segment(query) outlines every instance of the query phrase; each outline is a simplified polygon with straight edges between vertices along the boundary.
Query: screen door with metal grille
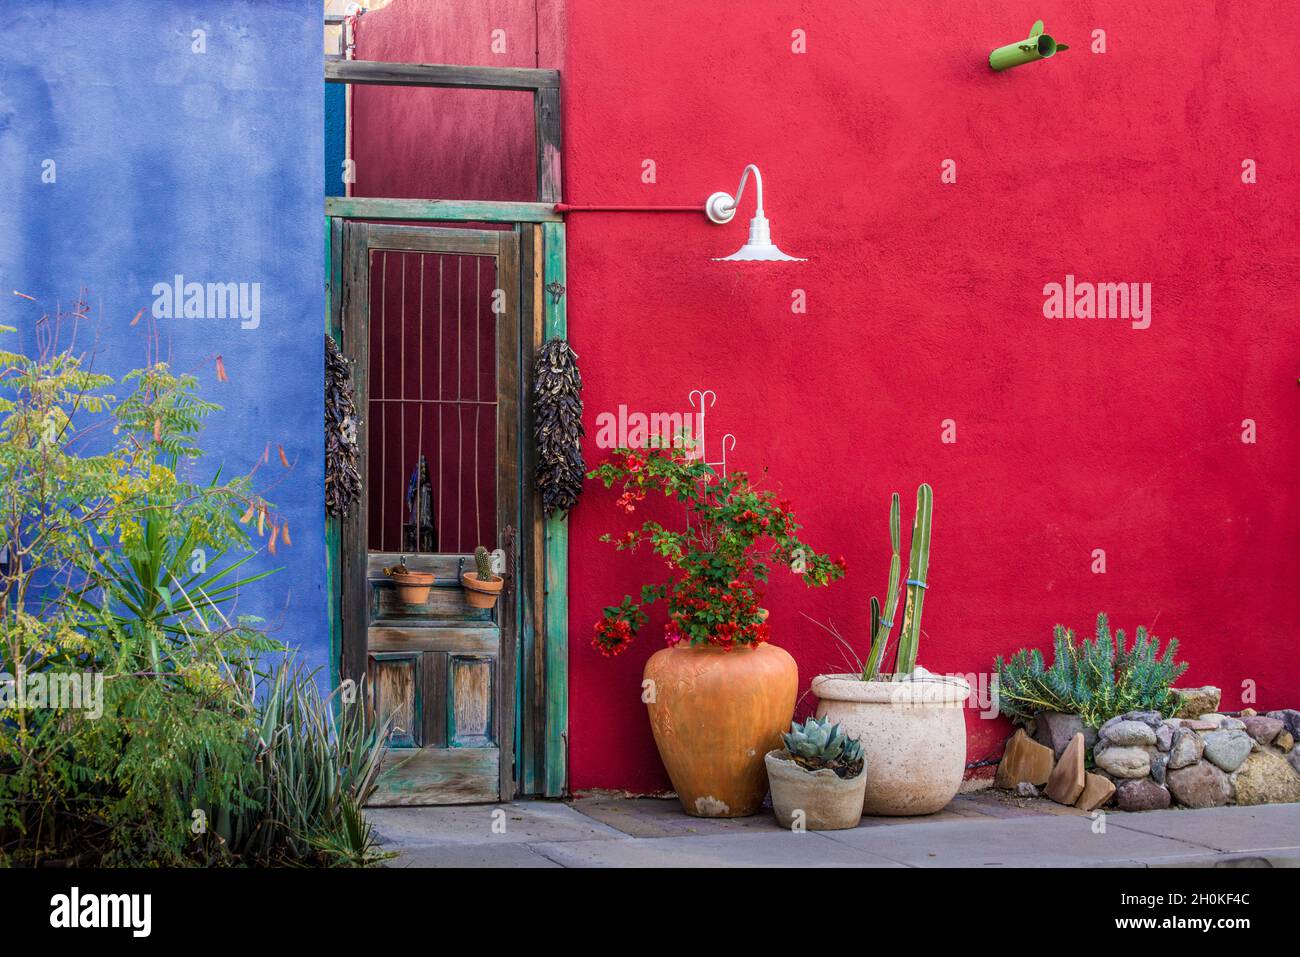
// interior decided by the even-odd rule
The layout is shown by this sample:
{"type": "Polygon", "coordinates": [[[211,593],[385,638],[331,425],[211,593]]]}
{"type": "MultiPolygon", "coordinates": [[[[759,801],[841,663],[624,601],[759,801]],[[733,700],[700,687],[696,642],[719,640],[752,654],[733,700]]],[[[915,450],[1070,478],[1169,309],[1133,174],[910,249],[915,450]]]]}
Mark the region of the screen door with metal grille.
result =
{"type": "Polygon", "coordinates": [[[391,722],[390,747],[373,805],[488,802],[513,796],[513,728],[516,577],[515,532],[519,525],[520,373],[519,250],[517,232],[348,223],[344,231],[344,350],[353,364],[362,421],[357,433],[362,453],[363,503],[342,529],[344,646],[365,647],[366,699],[373,713],[391,722]],[[461,573],[474,571],[473,550],[480,545],[497,554],[497,571],[506,580],[495,609],[472,608],[461,585],[461,573]],[[405,602],[385,570],[403,561],[410,571],[433,572],[434,583],[425,602],[405,602]]]}

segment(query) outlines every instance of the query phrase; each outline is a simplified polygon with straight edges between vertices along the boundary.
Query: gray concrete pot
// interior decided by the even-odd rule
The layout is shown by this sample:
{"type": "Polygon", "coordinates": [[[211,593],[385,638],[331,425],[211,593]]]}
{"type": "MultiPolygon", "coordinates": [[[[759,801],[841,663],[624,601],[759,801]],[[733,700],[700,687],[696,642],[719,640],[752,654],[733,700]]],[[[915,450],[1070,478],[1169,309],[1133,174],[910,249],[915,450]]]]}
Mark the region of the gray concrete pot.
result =
{"type": "Polygon", "coordinates": [[[827,769],[809,771],[796,764],[784,748],[768,752],[765,757],[775,816],[782,827],[792,828],[799,824],[808,830],[832,830],[856,827],[861,819],[868,769],[866,765],[855,778],[841,779],[834,771],[827,769]]]}
{"type": "Polygon", "coordinates": [[[862,682],[857,675],[820,675],[812,681],[812,692],[820,698],[816,714],[820,718],[828,717],[862,745],[871,777],[866,788],[863,812],[868,815],[904,816],[934,813],[945,807],[959,791],[966,764],[966,727],[963,708],[971,689],[961,678],[926,674],[919,678],[862,682]]]}

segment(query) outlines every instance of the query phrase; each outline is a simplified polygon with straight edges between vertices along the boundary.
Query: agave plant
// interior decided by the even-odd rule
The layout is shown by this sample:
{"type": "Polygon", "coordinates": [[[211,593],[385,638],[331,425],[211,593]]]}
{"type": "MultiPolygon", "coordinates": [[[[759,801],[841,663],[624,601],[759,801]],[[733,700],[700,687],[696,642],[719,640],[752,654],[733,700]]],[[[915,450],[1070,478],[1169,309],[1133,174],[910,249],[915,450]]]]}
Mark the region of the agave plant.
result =
{"type": "Polygon", "coordinates": [[[257,758],[246,786],[258,797],[263,810],[251,819],[217,822],[218,832],[247,860],[257,863],[310,862],[328,866],[370,866],[392,856],[379,850],[372,827],[365,819],[361,809],[375,790],[383,759],[389,723],[372,720],[363,705],[341,702],[339,688],[326,698],[318,689],[316,675],[290,657],[283,660],[259,690],[257,709],[257,758]]]}
{"type": "Polygon", "coordinates": [[[863,754],[860,742],[856,739],[850,739],[838,724],[831,725],[829,718],[821,719],[810,717],[803,724],[792,722],[791,731],[782,735],[784,746],[796,763],[808,770],[830,769],[843,778],[853,777],[862,770],[863,754]]]}

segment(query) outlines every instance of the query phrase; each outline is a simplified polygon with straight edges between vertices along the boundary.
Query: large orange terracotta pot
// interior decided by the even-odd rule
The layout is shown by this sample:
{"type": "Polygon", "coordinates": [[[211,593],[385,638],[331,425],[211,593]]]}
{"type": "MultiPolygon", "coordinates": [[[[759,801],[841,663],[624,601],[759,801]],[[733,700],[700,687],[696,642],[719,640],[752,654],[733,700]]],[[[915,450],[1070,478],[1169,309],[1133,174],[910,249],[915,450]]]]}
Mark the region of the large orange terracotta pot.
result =
{"type": "Polygon", "coordinates": [[[643,676],[652,682],[648,712],[658,750],[686,813],[698,817],[740,817],[758,812],[768,789],[764,759],[768,751],[781,747],[781,734],[789,729],[794,710],[798,681],[796,661],[783,649],[766,643],[727,651],[709,646],[681,646],[659,650],[647,662],[643,676]]]}

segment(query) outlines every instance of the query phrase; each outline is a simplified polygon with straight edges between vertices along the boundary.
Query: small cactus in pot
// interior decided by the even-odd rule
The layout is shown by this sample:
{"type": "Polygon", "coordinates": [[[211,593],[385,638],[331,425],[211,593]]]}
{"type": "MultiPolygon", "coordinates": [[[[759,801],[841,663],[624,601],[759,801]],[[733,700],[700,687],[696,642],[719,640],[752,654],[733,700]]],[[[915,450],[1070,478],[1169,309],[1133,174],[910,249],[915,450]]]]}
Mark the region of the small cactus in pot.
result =
{"type": "Polygon", "coordinates": [[[794,722],[781,738],[786,748],[766,753],[767,779],[772,789],[772,811],[782,826],[794,831],[836,831],[857,826],[862,817],[862,803],[867,789],[867,762],[860,742],[848,736],[840,726],[821,718],[810,718],[802,723],[794,722]]]}
{"type": "Polygon", "coordinates": [[[868,770],[859,740],[849,738],[839,724],[833,724],[828,720],[811,717],[802,723],[794,722],[782,738],[785,748],[769,752],[765,758],[771,790],[774,813],[779,823],[793,830],[828,830],[850,828],[857,825],[861,817],[868,770]]]}
{"type": "Polygon", "coordinates": [[[491,553],[482,544],[474,550],[476,571],[462,573],[462,584],[466,591],[466,598],[471,607],[489,609],[495,607],[504,583],[503,577],[493,574],[491,553]]]}

